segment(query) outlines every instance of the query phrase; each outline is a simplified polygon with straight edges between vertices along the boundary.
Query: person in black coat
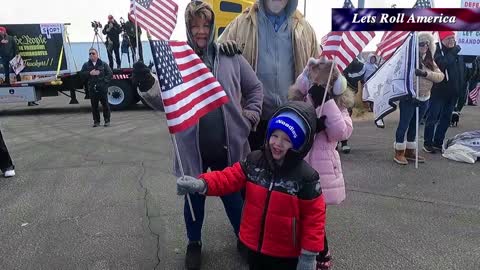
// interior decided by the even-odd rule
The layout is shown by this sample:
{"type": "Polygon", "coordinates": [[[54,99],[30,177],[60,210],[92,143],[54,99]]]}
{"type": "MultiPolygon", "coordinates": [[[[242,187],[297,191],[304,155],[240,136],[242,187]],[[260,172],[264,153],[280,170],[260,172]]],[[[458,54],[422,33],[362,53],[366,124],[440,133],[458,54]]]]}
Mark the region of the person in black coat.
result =
{"type": "Polygon", "coordinates": [[[108,15],[108,22],[103,29],[102,33],[107,36],[105,44],[106,44],[110,68],[113,69],[113,53],[115,53],[115,59],[117,64],[117,68],[121,68],[120,47],[120,40],[121,28],[117,21],[116,21],[112,15],[108,15]]]}
{"type": "MultiPolygon", "coordinates": [[[[129,38],[130,44],[132,51],[133,57],[133,61],[136,62],[137,61],[136,57],[137,41],[137,32],[134,21],[132,17],[134,15],[130,14],[129,14],[127,23],[125,21],[124,29],[129,38]]],[[[139,60],[143,62],[143,50],[141,42],[141,40],[142,31],[139,25],[137,28],[138,29],[139,43],[138,49],[139,55],[139,60]]]]}
{"type": "Polygon", "coordinates": [[[5,79],[4,78],[4,83],[6,84],[10,84],[10,60],[12,60],[19,52],[18,47],[13,37],[8,35],[7,33],[7,29],[4,27],[0,27],[0,56],[1,60],[0,64],[4,65],[3,66],[5,79]]]}
{"type": "Polygon", "coordinates": [[[423,150],[429,153],[433,153],[437,151],[442,151],[443,142],[447,131],[450,125],[452,114],[457,103],[458,98],[462,95],[466,76],[463,56],[459,55],[461,47],[456,44],[454,31],[440,31],[439,36],[442,44],[437,43],[437,47],[434,58],[436,63],[440,69],[445,75],[445,79],[441,82],[433,85],[431,93],[430,105],[425,125],[424,139],[425,139],[423,150]]]}
{"type": "Polygon", "coordinates": [[[104,121],[105,121],[105,127],[110,126],[110,116],[111,114],[108,101],[107,93],[109,84],[112,78],[113,73],[109,66],[99,58],[97,49],[91,48],[89,51],[89,61],[84,64],[80,72],[80,76],[88,81],[87,86],[91,102],[93,118],[94,122],[93,127],[98,127],[100,124],[100,115],[98,105],[99,101],[102,104],[104,121]]]}

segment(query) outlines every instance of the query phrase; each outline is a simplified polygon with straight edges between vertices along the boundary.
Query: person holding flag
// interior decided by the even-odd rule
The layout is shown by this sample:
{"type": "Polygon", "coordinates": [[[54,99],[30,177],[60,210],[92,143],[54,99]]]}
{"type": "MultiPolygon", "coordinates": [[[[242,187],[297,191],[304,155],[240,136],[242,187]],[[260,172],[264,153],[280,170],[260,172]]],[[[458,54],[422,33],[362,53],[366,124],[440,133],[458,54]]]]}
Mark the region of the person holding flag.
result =
{"type": "MultiPolygon", "coordinates": [[[[337,142],[346,140],[350,137],[353,131],[353,124],[347,108],[353,107],[354,101],[354,94],[347,86],[347,81],[337,67],[335,62],[328,60],[323,56],[319,59],[310,59],[302,74],[297,79],[295,84],[291,86],[289,96],[290,100],[306,101],[308,103],[313,105],[316,110],[317,116],[317,126],[315,138],[311,149],[304,160],[318,172],[320,176],[320,183],[325,200],[326,205],[339,205],[346,197],[345,186],[340,157],[337,149],[337,142]]],[[[317,257],[317,269],[328,269],[332,267],[332,257],[328,245],[326,234],[324,234],[324,248],[317,257]]]]}
{"type": "MultiPolygon", "coordinates": [[[[415,75],[419,77],[418,88],[416,83],[413,84],[417,94],[416,99],[410,96],[399,101],[400,118],[395,137],[395,152],[394,161],[401,165],[407,165],[409,160],[414,162],[416,159],[416,115],[416,107],[419,107],[419,117],[425,113],[427,103],[431,95],[431,89],[434,83],[439,83],[444,79],[444,75],[440,70],[433,59],[436,51],[434,44],[434,38],[429,32],[422,32],[418,34],[418,45],[419,51],[418,55],[419,67],[415,71],[415,75]],[[405,144],[405,134],[407,140],[405,144]]],[[[418,155],[418,162],[422,163],[425,162],[425,158],[418,155]]]]}
{"type": "Polygon", "coordinates": [[[433,85],[431,94],[430,104],[425,125],[424,139],[425,139],[423,150],[428,153],[434,153],[437,151],[442,151],[442,147],[445,136],[450,124],[451,118],[458,98],[461,92],[466,78],[465,73],[465,65],[463,60],[463,56],[459,55],[461,48],[455,41],[455,33],[451,31],[438,31],[440,41],[436,46],[434,61],[445,75],[445,78],[440,82],[433,85]]]}
{"type": "MultiPolygon", "coordinates": [[[[312,146],[316,130],[316,113],[311,104],[296,101],[288,103],[278,109],[269,121],[263,148],[252,152],[245,159],[219,171],[208,172],[196,177],[186,176],[177,179],[177,194],[205,194],[209,196],[223,196],[246,188],[246,197],[240,227],[240,240],[248,249],[248,262],[250,270],[316,270],[315,256],[324,248],[325,205],[324,198],[319,182],[319,175],[304,159],[312,146]]],[[[221,269],[232,269],[230,266],[221,269]]]]}
{"type": "MultiPolygon", "coordinates": [[[[216,78],[227,94],[229,102],[203,116],[195,126],[176,135],[179,150],[181,154],[181,161],[186,175],[197,176],[209,170],[221,170],[245,158],[250,151],[248,136],[253,127],[259,123],[263,99],[263,91],[261,83],[246,60],[239,54],[230,57],[220,53],[218,48],[214,41],[214,14],[212,8],[206,3],[199,1],[193,1],[186,6],[185,17],[188,43],[216,78]]],[[[201,269],[201,232],[204,218],[205,196],[200,194],[191,194],[190,196],[196,220],[193,220],[186,198],[185,200],[184,217],[189,241],[186,254],[185,263],[187,269],[201,269]]],[[[228,217],[238,237],[243,201],[239,191],[221,197],[228,217]]],[[[175,168],[176,176],[181,176],[177,159],[175,168]]],[[[242,250],[242,245],[237,241],[238,248],[242,250]]]]}

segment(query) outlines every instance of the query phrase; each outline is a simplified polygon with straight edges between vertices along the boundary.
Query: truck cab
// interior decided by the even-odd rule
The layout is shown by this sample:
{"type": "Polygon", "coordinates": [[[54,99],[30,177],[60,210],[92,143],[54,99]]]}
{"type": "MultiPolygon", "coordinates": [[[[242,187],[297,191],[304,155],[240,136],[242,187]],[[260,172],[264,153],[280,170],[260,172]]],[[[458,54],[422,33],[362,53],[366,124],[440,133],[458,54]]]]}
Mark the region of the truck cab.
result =
{"type": "Polygon", "coordinates": [[[229,23],[234,19],[246,9],[254,4],[255,0],[205,0],[203,1],[211,5],[214,11],[215,15],[215,19],[216,27],[215,31],[216,37],[220,36],[223,32],[229,23]]]}

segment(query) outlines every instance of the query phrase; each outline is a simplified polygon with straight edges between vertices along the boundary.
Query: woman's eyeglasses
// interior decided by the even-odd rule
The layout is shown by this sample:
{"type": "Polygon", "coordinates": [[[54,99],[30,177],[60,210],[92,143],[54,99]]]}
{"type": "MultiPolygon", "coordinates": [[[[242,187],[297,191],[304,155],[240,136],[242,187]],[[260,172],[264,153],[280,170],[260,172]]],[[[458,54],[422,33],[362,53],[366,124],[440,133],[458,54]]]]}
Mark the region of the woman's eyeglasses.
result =
{"type": "Polygon", "coordinates": [[[429,45],[429,43],[427,42],[419,42],[419,47],[424,47],[429,45]]]}

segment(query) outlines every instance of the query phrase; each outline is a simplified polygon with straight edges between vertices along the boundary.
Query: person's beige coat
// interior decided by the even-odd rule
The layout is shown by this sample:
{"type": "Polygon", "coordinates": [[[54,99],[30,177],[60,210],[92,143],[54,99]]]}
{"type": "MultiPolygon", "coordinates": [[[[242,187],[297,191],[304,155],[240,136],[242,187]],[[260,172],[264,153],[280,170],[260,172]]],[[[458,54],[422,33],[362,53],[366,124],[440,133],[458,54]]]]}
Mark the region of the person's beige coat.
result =
{"type": "MultiPolygon", "coordinates": [[[[443,81],[445,75],[439,68],[434,61],[434,69],[432,70],[424,66],[423,65],[422,70],[427,72],[427,77],[419,77],[419,90],[417,91],[419,99],[423,99],[426,100],[430,97],[433,84],[443,81]]],[[[433,36],[429,33],[425,32],[421,32],[418,36],[418,42],[424,42],[428,41],[429,43],[430,52],[432,55],[432,59],[435,54],[436,48],[433,36]]],[[[414,87],[416,90],[416,83],[414,83],[414,87]]]]}
{"type": "MultiPolygon", "coordinates": [[[[241,50],[243,55],[253,68],[257,72],[258,41],[257,34],[258,32],[257,25],[258,3],[255,3],[249,10],[240,15],[229,24],[217,41],[222,42],[232,40],[236,42],[241,50]]],[[[304,18],[298,10],[292,15],[293,24],[292,31],[295,65],[295,77],[300,76],[310,57],[318,57],[319,53],[319,48],[315,33],[312,27],[304,18]]]]}

